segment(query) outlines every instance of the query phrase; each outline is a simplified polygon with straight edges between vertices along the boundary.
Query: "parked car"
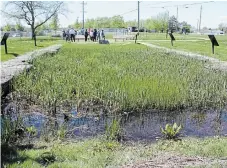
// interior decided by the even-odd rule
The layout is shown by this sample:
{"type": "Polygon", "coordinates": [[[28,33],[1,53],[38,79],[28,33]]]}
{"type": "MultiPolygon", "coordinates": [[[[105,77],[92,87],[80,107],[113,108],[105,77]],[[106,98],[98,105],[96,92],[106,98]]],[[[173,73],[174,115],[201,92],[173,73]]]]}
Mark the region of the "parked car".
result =
{"type": "Polygon", "coordinates": [[[22,36],[18,33],[16,33],[11,36],[13,37],[20,37],[22,36]]]}

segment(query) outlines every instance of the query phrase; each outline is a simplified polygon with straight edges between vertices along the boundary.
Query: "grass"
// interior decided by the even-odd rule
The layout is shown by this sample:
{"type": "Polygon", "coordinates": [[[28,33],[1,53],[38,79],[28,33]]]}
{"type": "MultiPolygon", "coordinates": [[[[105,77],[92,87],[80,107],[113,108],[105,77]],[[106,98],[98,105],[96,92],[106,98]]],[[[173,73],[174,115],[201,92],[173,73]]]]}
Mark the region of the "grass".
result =
{"type": "MultiPolygon", "coordinates": [[[[164,153],[178,155],[202,157],[216,159],[220,159],[227,156],[227,148],[223,147],[227,145],[227,141],[226,137],[217,138],[208,138],[204,139],[188,138],[184,139],[181,141],[165,141],[161,140],[156,143],[142,144],[144,143],[130,143],[122,144],[115,141],[107,141],[100,138],[96,138],[73,142],[71,141],[60,142],[62,141],[56,141],[49,143],[40,142],[36,144],[34,148],[25,150],[17,149],[17,155],[10,155],[15,158],[10,161],[6,162],[4,160],[3,164],[7,167],[12,167],[10,168],[19,167],[41,167],[46,163],[46,167],[68,167],[66,168],[74,167],[78,168],[103,167],[117,167],[128,164],[135,163],[139,161],[145,161],[150,160],[158,156],[156,155],[160,154],[164,153]],[[53,158],[54,162],[45,162],[43,153],[45,153],[45,158],[53,158]]],[[[5,155],[6,158],[9,155],[5,155]]],[[[162,159],[160,155],[159,155],[160,159],[162,159]]]]}
{"type": "Polygon", "coordinates": [[[38,49],[40,49],[44,47],[48,47],[48,46],[56,44],[60,42],[60,38],[44,37],[37,37],[37,44],[36,48],[34,45],[34,41],[29,38],[9,38],[7,41],[8,54],[5,54],[5,46],[1,45],[1,61],[6,61],[14,58],[18,56],[27,52],[32,51],[38,49]]]}
{"type": "Polygon", "coordinates": [[[118,111],[141,111],[145,109],[163,109],[168,110],[192,107],[196,109],[199,108],[220,107],[225,104],[227,97],[226,89],[227,77],[227,73],[214,71],[204,68],[207,63],[158,51],[142,45],[131,44],[122,46],[118,45],[92,45],[88,44],[84,45],[67,44],[62,49],[55,57],[47,57],[39,58],[33,62],[34,67],[29,74],[25,73],[19,76],[14,82],[15,96],[19,99],[24,98],[33,104],[41,105],[45,109],[56,113],[56,108],[62,106],[65,101],[72,101],[81,109],[87,102],[91,106],[98,105],[105,111],[109,112],[118,111]]]}
{"type": "Polygon", "coordinates": [[[219,44],[219,46],[215,46],[215,54],[212,53],[211,43],[208,37],[209,36],[203,36],[201,37],[207,40],[198,39],[198,36],[196,40],[198,41],[183,41],[186,40],[190,40],[189,37],[191,36],[186,36],[186,38],[185,39],[177,38],[181,36],[177,35],[179,36],[176,36],[176,41],[173,42],[174,44],[172,48],[169,38],[168,41],[161,40],[157,41],[143,41],[146,42],[151,43],[155,45],[161,46],[174,49],[196,53],[212,57],[225,61],[227,61],[227,44],[226,39],[227,41],[227,36],[216,36],[216,38],[219,44]],[[177,41],[180,40],[182,41],[177,41]]]}

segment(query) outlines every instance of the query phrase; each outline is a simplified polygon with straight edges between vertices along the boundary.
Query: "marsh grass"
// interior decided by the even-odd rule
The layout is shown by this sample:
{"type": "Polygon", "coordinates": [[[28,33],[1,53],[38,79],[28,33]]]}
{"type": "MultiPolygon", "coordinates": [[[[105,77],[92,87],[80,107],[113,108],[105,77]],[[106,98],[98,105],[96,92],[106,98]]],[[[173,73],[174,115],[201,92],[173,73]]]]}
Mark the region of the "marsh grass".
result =
{"type": "Polygon", "coordinates": [[[110,46],[90,45],[82,45],[66,44],[63,48],[55,57],[46,57],[35,59],[33,62],[34,68],[28,73],[24,73],[17,78],[14,82],[15,95],[20,99],[27,100],[27,103],[40,105],[40,107],[53,115],[58,111],[63,104],[67,101],[69,106],[77,105],[78,111],[82,110],[85,105],[89,105],[91,108],[98,107],[102,109],[106,112],[127,111],[141,111],[145,109],[156,109],[175,110],[185,108],[204,109],[212,107],[218,108],[224,105],[227,99],[227,73],[204,68],[207,63],[167,53],[149,48],[145,46],[132,44],[123,46],[115,45],[110,46]]]}

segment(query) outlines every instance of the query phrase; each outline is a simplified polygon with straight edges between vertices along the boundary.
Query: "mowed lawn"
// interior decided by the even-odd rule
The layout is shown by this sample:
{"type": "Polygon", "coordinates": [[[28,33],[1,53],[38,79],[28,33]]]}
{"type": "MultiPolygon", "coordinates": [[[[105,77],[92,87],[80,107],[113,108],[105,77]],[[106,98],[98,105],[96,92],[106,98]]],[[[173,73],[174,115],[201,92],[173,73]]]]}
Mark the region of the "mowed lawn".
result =
{"type": "Polygon", "coordinates": [[[219,44],[219,46],[215,46],[215,53],[213,54],[212,52],[211,43],[208,37],[209,36],[202,35],[204,36],[198,36],[198,38],[197,38],[194,36],[187,36],[183,39],[177,38],[180,35],[173,35],[176,36],[176,40],[176,41],[173,42],[173,46],[171,46],[171,43],[169,37],[168,39],[169,41],[161,39],[162,40],[155,41],[143,40],[143,42],[151,43],[152,44],[178,50],[191,52],[193,53],[197,53],[203,55],[208,56],[219,59],[223,61],[227,61],[227,36],[216,36],[216,38],[219,44]],[[188,41],[190,40],[197,40],[195,41],[188,41]]]}
{"type": "Polygon", "coordinates": [[[9,37],[9,38],[7,41],[8,54],[5,54],[5,46],[1,45],[1,61],[6,61],[12,59],[25,53],[28,52],[38,49],[39,49],[50,46],[51,45],[57,44],[61,42],[60,38],[42,37],[37,37],[37,45],[35,48],[34,44],[34,40],[32,40],[29,38],[17,38],[9,37]]]}

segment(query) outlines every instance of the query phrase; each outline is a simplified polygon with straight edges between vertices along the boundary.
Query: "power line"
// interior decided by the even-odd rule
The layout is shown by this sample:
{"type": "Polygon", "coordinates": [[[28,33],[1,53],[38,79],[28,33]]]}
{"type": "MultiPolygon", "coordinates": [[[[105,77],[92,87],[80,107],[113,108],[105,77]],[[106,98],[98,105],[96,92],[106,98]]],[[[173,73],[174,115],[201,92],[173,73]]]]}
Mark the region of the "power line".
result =
{"type": "Polygon", "coordinates": [[[122,14],[120,14],[120,16],[133,12],[138,10],[139,9],[136,9],[129,11],[122,14]]]}
{"type": "Polygon", "coordinates": [[[146,7],[156,5],[166,3],[173,2],[171,1],[166,1],[157,3],[153,4],[150,4],[146,5],[146,7]]]}
{"type": "Polygon", "coordinates": [[[173,7],[186,6],[191,6],[201,4],[210,3],[215,1],[209,1],[207,2],[195,3],[189,4],[175,5],[163,6],[159,7],[161,6],[157,7],[149,7],[152,8],[160,8],[173,7]]]}

